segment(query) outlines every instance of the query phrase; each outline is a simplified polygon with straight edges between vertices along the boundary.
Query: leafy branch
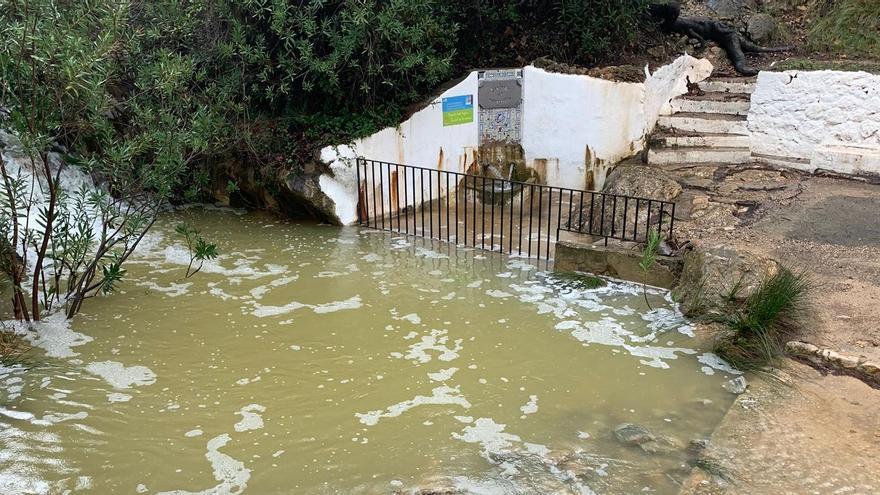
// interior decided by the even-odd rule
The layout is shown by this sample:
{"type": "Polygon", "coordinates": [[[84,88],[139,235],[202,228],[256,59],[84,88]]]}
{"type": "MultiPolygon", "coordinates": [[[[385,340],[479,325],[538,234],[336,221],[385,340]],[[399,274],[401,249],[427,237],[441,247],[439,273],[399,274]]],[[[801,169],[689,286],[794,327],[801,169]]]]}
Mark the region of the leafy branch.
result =
{"type": "Polygon", "coordinates": [[[188,249],[188,253],[190,258],[184,278],[189,278],[199,272],[203,266],[205,260],[213,260],[220,254],[215,244],[209,243],[203,238],[200,232],[186,223],[182,223],[175,228],[175,232],[183,237],[188,249]],[[196,261],[200,262],[194,270],[193,266],[196,261]]]}

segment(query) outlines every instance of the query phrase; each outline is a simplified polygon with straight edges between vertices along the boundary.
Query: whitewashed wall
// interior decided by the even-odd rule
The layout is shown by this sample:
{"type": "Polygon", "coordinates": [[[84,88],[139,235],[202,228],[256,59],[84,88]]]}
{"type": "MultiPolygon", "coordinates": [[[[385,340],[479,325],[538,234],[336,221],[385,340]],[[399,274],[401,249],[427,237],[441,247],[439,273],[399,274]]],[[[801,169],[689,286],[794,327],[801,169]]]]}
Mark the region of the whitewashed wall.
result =
{"type": "MultiPolygon", "coordinates": [[[[687,91],[686,81],[698,82],[710,76],[712,68],[710,62],[685,55],[652,74],[647,74],[645,83],[621,83],[586,76],[551,73],[532,66],[524,68],[523,131],[522,143],[527,165],[539,171],[547,185],[580,189],[590,186],[601,187],[609,166],[642,150],[648,133],[653,129],[660,114],[669,113],[669,100],[687,91]]],[[[320,176],[320,188],[335,202],[337,216],[343,224],[355,223],[357,202],[355,162],[357,156],[383,161],[463,173],[474,161],[479,142],[478,113],[478,73],[473,71],[467,78],[445,92],[396,128],[389,128],[348,145],[328,146],[321,151],[321,160],[329,165],[334,174],[320,176]],[[446,127],[442,125],[442,97],[473,94],[475,115],[473,123],[446,127]]],[[[377,169],[377,183],[381,181],[386,198],[391,178],[388,173],[377,169]]],[[[445,183],[438,191],[435,183],[434,196],[445,193],[445,183]]],[[[396,197],[401,206],[414,203],[411,195],[408,202],[396,197]]]]}
{"type": "Polygon", "coordinates": [[[528,166],[540,171],[548,185],[579,189],[602,186],[608,168],[621,160],[634,155],[644,148],[646,136],[652,131],[660,115],[671,111],[669,100],[687,92],[686,81],[699,82],[711,75],[712,65],[707,61],[683,55],[672,64],[662,67],[653,74],[646,73],[646,81],[642,83],[615,82],[586,76],[548,72],[532,66],[524,68],[523,146],[528,166]]]}
{"type": "Polygon", "coordinates": [[[789,71],[785,72],[760,72],[748,119],[752,152],[757,158],[784,159],[795,158],[788,165],[807,170],[826,169],[849,174],[880,173],[880,76],[862,72],[820,71],[789,71]]]}
{"type": "MultiPolygon", "coordinates": [[[[414,114],[396,128],[388,128],[348,145],[330,146],[321,150],[321,160],[331,166],[334,176],[324,175],[320,177],[320,187],[336,204],[336,212],[341,224],[351,224],[357,220],[357,202],[355,160],[358,156],[380,161],[458,172],[464,172],[469,164],[474,161],[478,142],[478,131],[477,72],[472,72],[468,77],[440,95],[427,106],[414,114]],[[474,119],[472,123],[443,127],[442,98],[461,95],[474,95],[474,119]]],[[[376,183],[381,182],[386,190],[391,182],[386,170],[377,169],[376,183]]],[[[398,197],[401,207],[413,204],[413,194],[405,202],[403,197],[398,197]]],[[[418,180],[415,187],[424,188],[427,196],[428,182],[422,186],[418,180]]],[[[410,180],[401,175],[400,180],[410,180]]]]}

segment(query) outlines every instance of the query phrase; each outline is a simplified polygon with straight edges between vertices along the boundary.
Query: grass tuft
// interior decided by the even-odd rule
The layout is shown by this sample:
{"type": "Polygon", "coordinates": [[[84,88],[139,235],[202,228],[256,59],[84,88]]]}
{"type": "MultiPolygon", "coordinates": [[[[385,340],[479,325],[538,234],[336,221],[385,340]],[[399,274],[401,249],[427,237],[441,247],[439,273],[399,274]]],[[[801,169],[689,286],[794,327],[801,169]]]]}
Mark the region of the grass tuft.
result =
{"type": "Polygon", "coordinates": [[[716,343],[714,351],[739,369],[756,369],[773,363],[783,352],[783,345],[802,327],[812,281],[804,271],[796,273],[789,269],[783,267],[773,276],[768,278],[741,303],[730,303],[717,319],[730,329],[730,333],[722,338],[716,343]]]}

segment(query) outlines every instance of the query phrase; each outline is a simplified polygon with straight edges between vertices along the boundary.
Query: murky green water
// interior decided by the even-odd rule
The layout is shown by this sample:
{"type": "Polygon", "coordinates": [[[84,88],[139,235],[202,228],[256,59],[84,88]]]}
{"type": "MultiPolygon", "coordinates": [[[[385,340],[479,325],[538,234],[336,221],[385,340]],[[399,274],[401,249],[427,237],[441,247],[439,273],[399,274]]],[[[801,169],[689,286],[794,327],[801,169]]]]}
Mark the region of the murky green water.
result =
{"type": "Polygon", "coordinates": [[[3,493],[202,493],[206,494],[373,493],[454,487],[476,493],[674,493],[687,472],[687,442],[709,434],[733,399],[720,385],[732,376],[713,357],[696,348],[688,328],[659,293],[650,296],[656,310],[649,314],[637,286],[613,285],[597,290],[577,290],[520,260],[356,229],[287,223],[266,215],[190,210],[165,219],[154,242],[129,268],[130,279],[119,294],[91,301],[72,328],[48,323],[35,340],[42,347],[29,370],[4,368],[0,380],[0,488],[3,493]],[[183,249],[170,230],[182,218],[200,226],[208,238],[217,240],[224,256],[185,281],[183,249]],[[617,441],[613,428],[623,423],[639,423],[670,440],[651,443],[644,449],[617,441]]]}

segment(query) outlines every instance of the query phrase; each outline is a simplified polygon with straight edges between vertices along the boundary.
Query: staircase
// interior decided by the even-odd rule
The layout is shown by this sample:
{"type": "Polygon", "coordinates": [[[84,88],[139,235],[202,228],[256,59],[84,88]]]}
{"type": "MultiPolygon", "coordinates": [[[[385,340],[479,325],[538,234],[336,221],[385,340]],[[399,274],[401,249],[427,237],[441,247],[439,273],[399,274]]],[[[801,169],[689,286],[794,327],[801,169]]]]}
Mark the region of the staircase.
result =
{"type": "Polygon", "coordinates": [[[686,94],[672,100],[673,114],[661,117],[658,122],[658,129],[652,137],[647,158],[649,164],[661,165],[702,163],[735,164],[751,162],[751,155],[746,120],[750,105],[750,98],[755,86],[755,80],[739,78],[731,79],[717,78],[698,83],[702,94],[686,94]]]}

